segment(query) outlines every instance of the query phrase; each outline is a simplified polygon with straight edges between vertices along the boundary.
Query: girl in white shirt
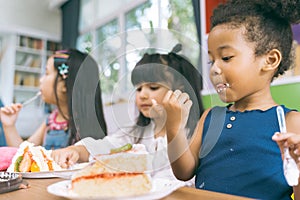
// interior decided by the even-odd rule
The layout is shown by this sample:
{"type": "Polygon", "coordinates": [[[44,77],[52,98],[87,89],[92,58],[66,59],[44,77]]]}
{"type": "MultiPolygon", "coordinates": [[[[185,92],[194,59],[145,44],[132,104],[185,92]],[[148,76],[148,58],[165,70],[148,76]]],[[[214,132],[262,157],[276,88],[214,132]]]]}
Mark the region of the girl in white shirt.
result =
{"type": "MultiPolygon", "coordinates": [[[[118,132],[99,140],[95,140],[91,138],[85,138],[73,146],[51,152],[53,159],[63,167],[67,168],[77,162],[87,162],[95,155],[109,153],[110,149],[122,146],[128,143],[135,144],[144,144],[148,152],[153,155],[153,171],[152,175],[156,177],[172,179],[176,179],[173,174],[168,157],[167,150],[167,143],[165,125],[167,118],[162,107],[160,106],[168,91],[178,89],[188,94],[182,101],[189,101],[192,107],[188,117],[188,121],[185,130],[189,138],[193,132],[203,110],[202,102],[200,96],[201,85],[200,75],[196,68],[185,58],[177,54],[173,51],[168,54],[145,54],[141,60],[136,65],[132,72],[131,80],[136,89],[135,94],[136,94],[135,103],[139,111],[139,115],[134,125],[120,128],[118,132]]],[[[180,50],[182,47],[177,45],[174,49],[180,50]]]]}

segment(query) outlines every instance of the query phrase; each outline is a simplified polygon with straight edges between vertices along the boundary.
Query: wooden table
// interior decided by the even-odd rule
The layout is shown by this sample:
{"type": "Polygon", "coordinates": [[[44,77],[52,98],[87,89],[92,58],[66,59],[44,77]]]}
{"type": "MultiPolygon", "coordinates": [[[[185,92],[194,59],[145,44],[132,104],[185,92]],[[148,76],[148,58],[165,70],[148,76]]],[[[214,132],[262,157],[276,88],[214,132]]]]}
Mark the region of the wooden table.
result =
{"type": "MultiPolygon", "coordinates": [[[[0,200],[17,200],[21,199],[40,200],[68,200],[65,198],[56,196],[51,194],[47,192],[47,186],[60,181],[65,180],[58,178],[51,178],[49,179],[24,179],[30,184],[30,188],[26,189],[21,189],[16,191],[0,194],[0,200]]],[[[199,199],[220,200],[250,200],[247,198],[241,197],[225,194],[196,189],[188,187],[182,187],[172,193],[162,200],[171,200],[194,199],[199,199]]]]}

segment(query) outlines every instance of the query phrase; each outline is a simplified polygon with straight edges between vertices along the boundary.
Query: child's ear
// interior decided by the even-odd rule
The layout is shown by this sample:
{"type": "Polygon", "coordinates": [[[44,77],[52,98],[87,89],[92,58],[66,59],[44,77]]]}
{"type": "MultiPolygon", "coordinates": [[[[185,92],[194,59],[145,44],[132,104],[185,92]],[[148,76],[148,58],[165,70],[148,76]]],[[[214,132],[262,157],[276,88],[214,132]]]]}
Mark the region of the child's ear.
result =
{"type": "Polygon", "coordinates": [[[281,52],[277,49],[273,49],[267,53],[265,57],[265,62],[262,68],[263,71],[272,71],[277,69],[282,59],[282,57],[281,52]]]}
{"type": "Polygon", "coordinates": [[[61,90],[64,94],[65,93],[67,92],[67,88],[65,84],[65,82],[62,87],[61,85],[61,90]]]}

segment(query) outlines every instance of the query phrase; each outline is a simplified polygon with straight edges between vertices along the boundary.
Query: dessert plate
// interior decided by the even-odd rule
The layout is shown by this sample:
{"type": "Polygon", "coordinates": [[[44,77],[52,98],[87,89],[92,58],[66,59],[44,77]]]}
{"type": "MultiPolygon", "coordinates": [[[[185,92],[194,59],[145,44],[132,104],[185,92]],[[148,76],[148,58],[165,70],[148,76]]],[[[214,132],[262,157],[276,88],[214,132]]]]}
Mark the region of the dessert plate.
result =
{"type": "Polygon", "coordinates": [[[19,174],[21,174],[23,178],[59,178],[57,177],[61,178],[70,179],[73,173],[83,168],[89,164],[90,163],[79,163],[81,164],[77,164],[73,165],[70,169],[68,169],[57,171],[53,171],[35,172],[19,172],[19,174]]]}
{"type": "Polygon", "coordinates": [[[153,186],[150,192],[145,194],[135,196],[113,197],[95,196],[91,197],[87,196],[80,196],[75,193],[71,191],[71,181],[67,180],[55,183],[47,187],[47,191],[52,194],[58,196],[64,197],[69,199],[78,200],[84,200],[82,199],[91,200],[114,199],[123,200],[144,199],[142,200],[149,199],[159,199],[164,197],[168,195],[177,189],[181,187],[185,186],[185,183],[180,181],[172,181],[167,179],[155,178],[152,180],[153,186]]]}
{"type": "Polygon", "coordinates": [[[19,172],[19,174],[21,174],[23,178],[58,178],[56,177],[68,179],[72,176],[72,174],[75,172],[80,169],[75,169],[73,170],[69,170],[53,171],[35,172],[19,172]]]}

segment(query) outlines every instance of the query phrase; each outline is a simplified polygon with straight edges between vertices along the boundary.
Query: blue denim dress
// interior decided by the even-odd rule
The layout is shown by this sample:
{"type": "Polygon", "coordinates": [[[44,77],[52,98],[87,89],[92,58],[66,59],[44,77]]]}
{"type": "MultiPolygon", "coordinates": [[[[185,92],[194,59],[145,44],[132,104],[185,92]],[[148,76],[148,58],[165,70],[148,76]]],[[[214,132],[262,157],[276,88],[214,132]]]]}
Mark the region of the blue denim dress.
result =
{"type": "MultiPolygon", "coordinates": [[[[2,123],[0,121],[0,146],[7,146],[5,137],[4,132],[2,127],[2,123]]],[[[0,108],[4,106],[1,100],[0,101],[0,108]]]]}
{"type": "Polygon", "coordinates": [[[58,112],[57,108],[56,110],[53,111],[47,119],[46,121],[47,127],[46,133],[44,138],[44,142],[43,146],[48,150],[52,149],[56,149],[63,148],[68,146],[70,134],[69,135],[68,123],[67,121],[63,122],[57,122],[56,119],[58,112]]]}

